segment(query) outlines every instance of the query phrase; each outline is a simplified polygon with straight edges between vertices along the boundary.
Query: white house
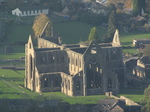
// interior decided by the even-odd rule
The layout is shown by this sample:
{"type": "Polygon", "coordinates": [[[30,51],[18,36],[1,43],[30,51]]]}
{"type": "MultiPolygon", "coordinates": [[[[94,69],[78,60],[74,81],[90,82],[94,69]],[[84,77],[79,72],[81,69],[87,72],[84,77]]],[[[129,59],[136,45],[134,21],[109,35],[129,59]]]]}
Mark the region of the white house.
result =
{"type": "Polygon", "coordinates": [[[39,14],[39,13],[48,14],[49,13],[49,9],[48,8],[40,7],[30,7],[32,8],[27,7],[25,8],[17,8],[13,10],[12,9],[12,13],[13,15],[22,16],[35,16],[39,14]]]}
{"type": "Polygon", "coordinates": [[[108,7],[100,3],[96,2],[91,2],[88,6],[88,10],[90,10],[94,13],[98,14],[102,14],[106,15],[108,11],[108,7]]]}

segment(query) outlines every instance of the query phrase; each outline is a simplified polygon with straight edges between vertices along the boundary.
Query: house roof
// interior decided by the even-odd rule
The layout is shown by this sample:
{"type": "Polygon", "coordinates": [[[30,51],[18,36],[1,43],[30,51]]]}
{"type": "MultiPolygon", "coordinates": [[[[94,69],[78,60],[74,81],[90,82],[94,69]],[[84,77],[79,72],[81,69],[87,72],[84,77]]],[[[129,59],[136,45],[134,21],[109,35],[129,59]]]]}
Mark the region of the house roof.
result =
{"type": "Polygon", "coordinates": [[[117,106],[117,104],[120,108],[125,109],[125,100],[121,99],[101,99],[103,100],[99,100],[98,105],[101,105],[102,108],[108,108],[106,109],[110,110],[117,106]]]}
{"type": "Polygon", "coordinates": [[[39,7],[18,7],[18,10],[19,8],[22,12],[23,11],[36,10],[47,9],[49,8],[45,7],[41,7],[43,6],[39,7]]]}
{"type": "Polygon", "coordinates": [[[62,43],[58,40],[62,38],[57,36],[56,36],[54,37],[43,37],[43,39],[47,40],[59,45],[60,44],[62,43]]]}
{"type": "Polygon", "coordinates": [[[91,8],[98,9],[102,9],[107,10],[108,8],[108,7],[102,4],[96,2],[92,2],[90,3],[89,3],[88,7],[91,8]]]}
{"type": "Polygon", "coordinates": [[[35,51],[37,52],[41,52],[45,51],[43,52],[48,51],[55,51],[53,50],[57,51],[55,50],[60,50],[60,48],[36,48],[35,51]]]}
{"type": "Polygon", "coordinates": [[[84,54],[84,52],[85,52],[87,48],[75,48],[71,49],[71,50],[80,54],[84,54]]]}
{"type": "Polygon", "coordinates": [[[67,48],[71,48],[80,47],[80,45],[78,44],[63,44],[62,46],[66,47],[67,48]]]}
{"type": "Polygon", "coordinates": [[[150,64],[150,60],[148,56],[144,56],[140,58],[140,62],[144,64],[150,64]]]}
{"type": "Polygon", "coordinates": [[[133,39],[133,41],[139,42],[143,42],[150,41],[150,39],[133,39]]]}

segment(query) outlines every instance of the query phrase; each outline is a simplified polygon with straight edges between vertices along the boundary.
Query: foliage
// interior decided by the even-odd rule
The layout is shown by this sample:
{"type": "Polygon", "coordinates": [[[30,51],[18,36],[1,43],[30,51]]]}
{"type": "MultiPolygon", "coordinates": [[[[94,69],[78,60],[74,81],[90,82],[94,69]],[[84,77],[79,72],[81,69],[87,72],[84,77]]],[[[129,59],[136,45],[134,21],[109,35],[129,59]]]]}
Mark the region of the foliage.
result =
{"type": "Polygon", "coordinates": [[[116,96],[121,97],[119,96],[124,96],[130,99],[131,100],[132,100],[137,103],[140,103],[141,99],[143,99],[143,97],[144,89],[142,88],[132,88],[126,87],[128,88],[121,88],[120,93],[116,96]]]}
{"type": "Polygon", "coordinates": [[[4,23],[1,19],[0,24],[0,40],[4,39],[4,37],[6,34],[6,26],[5,21],[4,23]]]}
{"type": "MultiPolygon", "coordinates": [[[[83,22],[77,21],[69,21],[71,22],[67,22],[55,23],[54,25],[54,29],[56,29],[57,33],[58,31],[61,36],[62,36],[63,42],[63,43],[72,44],[78,43],[78,42],[82,41],[86,41],[88,37],[88,32],[91,31],[89,30],[95,26],[91,25],[90,25],[83,22]]],[[[97,32],[100,38],[101,37],[102,37],[105,32],[105,29],[103,29],[99,26],[95,27],[97,28],[97,32]]]]}
{"type": "Polygon", "coordinates": [[[142,9],[145,11],[146,5],[146,1],[144,0],[133,0],[133,4],[132,2],[133,6],[133,16],[136,16],[141,15],[142,9]]]}
{"type": "Polygon", "coordinates": [[[95,14],[91,12],[84,12],[86,13],[82,13],[80,16],[80,21],[85,22],[89,24],[95,25],[99,25],[103,22],[106,22],[107,20],[106,16],[105,16],[102,14],[95,14]]]}
{"type": "Polygon", "coordinates": [[[99,41],[99,37],[98,36],[96,27],[93,27],[90,32],[89,36],[88,37],[89,42],[94,41],[92,40],[99,41]]]}
{"type": "Polygon", "coordinates": [[[143,55],[148,56],[150,57],[150,45],[146,45],[146,46],[143,51],[143,55]]]}
{"type": "Polygon", "coordinates": [[[118,29],[118,24],[115,11],[112,11],[109,17],[108,26],[107,31],[104,37],[104,41],[107,42],[111,42],[114,36],[115,30],[118,29]]]}
{"type": "Polygon", "coordinates": [[[137,2],[140,0],[133,0],[133,4],[132,2],[133,6],[133,16],[141,15],[141,11],[139,7],[139,3],[137,2]]]}
{"type": "Polygon", "coordinates": [[[22,98],[28,99],[32,99],[40,101],[43,101],[45,99],[57,99],[62,101],[63,102],[67,102],[71,104],[78,104],[76,103],[85,104],[96,104],[99,99],[103,99],[107,97],[104,95],[102,95],[86,96],[87,97],[83,96],[71,97],[67,96],[60,92],[52,92],[42,93],[40,96],[39,93],[32,92],[28,90],[25,88],[19,86],[19,85],[23,86],[24,81],[24,77],[25,71],[23,70],[18,71],[16,70],[7,70],[1,69],[0,72],[0,98],[17,99],[24,99],[22,98]]]}
{"type": "Polygon", "coordinates": [[[62,10],[62,4],[61,0],[50,0],[49,4],[50,2],[50,6],[49,6],[51,10],[60,11],[62,10]]]}
{"type": "Polygon", "coordinates": [[[142,112],[150,112],[150,86],[149,84],[148,88],[145,89],[144,93],[144,97],[141,101],[142,107],[142,112]]]}
{"type": "Polygon", "coordinates": [[[116,8],[115,4],[111,3],[109,5],[109,14],[108,12],[109,16],[113,10],[116,15],[116,8]]]}
{"type": "Polygon", "coordinates": [[[50,24],[48,24],[48,28],[46,30],[46,36],[50,36],[51,34],[50,30],[51,26],[51,24],[52,24],[50,20],[46,15],[41,13],[40,15],[39,13],[39,15],[35,17],[34,23],[32,27],[33,31],[34,31],[35,37],[36,37],[41,34],[42,31],[47,22],[50,22],[50,24]]]}
{"type": "Polygon", "coordinates": [[[145,23],[143,27],[144,27],[146,32],[150,32],[150,25],[147,23],[145,23]]]}

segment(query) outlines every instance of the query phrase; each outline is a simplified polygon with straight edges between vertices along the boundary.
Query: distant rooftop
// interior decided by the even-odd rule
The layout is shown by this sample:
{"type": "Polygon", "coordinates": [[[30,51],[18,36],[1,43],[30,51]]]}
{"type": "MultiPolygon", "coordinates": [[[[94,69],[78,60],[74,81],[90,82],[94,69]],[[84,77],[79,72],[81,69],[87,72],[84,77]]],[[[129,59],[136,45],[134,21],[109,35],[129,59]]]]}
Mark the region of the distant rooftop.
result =
{"type": "Polygon", "coordinates": [[[49,51],[56,50],[60,50],[60,48],[36,48],[35,51],[38,52],[49,51]]]}
{"type": "Polygon", "coordinates": [[[73,51],[81,54],[85,54],[84,53],[87,48],[74,48],[70,50],[72,50],[73,51]]]}
{"type": "Polygon", "coordinates": [[[38,7],[40,6],[36,7],[17,7],[22,11],[37,10],[38,8],[39,10],[42,9],[49,9],[46,7],[42,7],[44,6],[38,7]]]}

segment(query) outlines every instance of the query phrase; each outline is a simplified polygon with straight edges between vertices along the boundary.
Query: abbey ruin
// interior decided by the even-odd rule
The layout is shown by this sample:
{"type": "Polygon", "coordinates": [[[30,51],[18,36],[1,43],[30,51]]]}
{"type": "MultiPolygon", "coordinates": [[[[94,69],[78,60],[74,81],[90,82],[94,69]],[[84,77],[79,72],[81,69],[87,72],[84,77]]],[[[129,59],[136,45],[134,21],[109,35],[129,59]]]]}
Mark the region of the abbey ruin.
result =
{"type": "Polygon", "coordinates": [[[122,49],[119,38],[119,33],[117,29],[116,31],[112,43],[98,43],[93,41],[89,45],[71,44],[73,45],[62,44],[60,36],[54,35],[50,37],[45,37],[45,29],[38,38],[38,47],[35,47],[30,36],[25,48],[26,64],[25,83],[25,87],[30,89],[31,91],[42,92],[54,92],[58,91],[70,96],[81,96],[101,94],[105,94],[105,92],[112,91],[113,95],[119,92],[120,88],[125,86],[125,79],[126,79],[124,71],[125,71],[125,67],[122,58],[122,49]]]}

